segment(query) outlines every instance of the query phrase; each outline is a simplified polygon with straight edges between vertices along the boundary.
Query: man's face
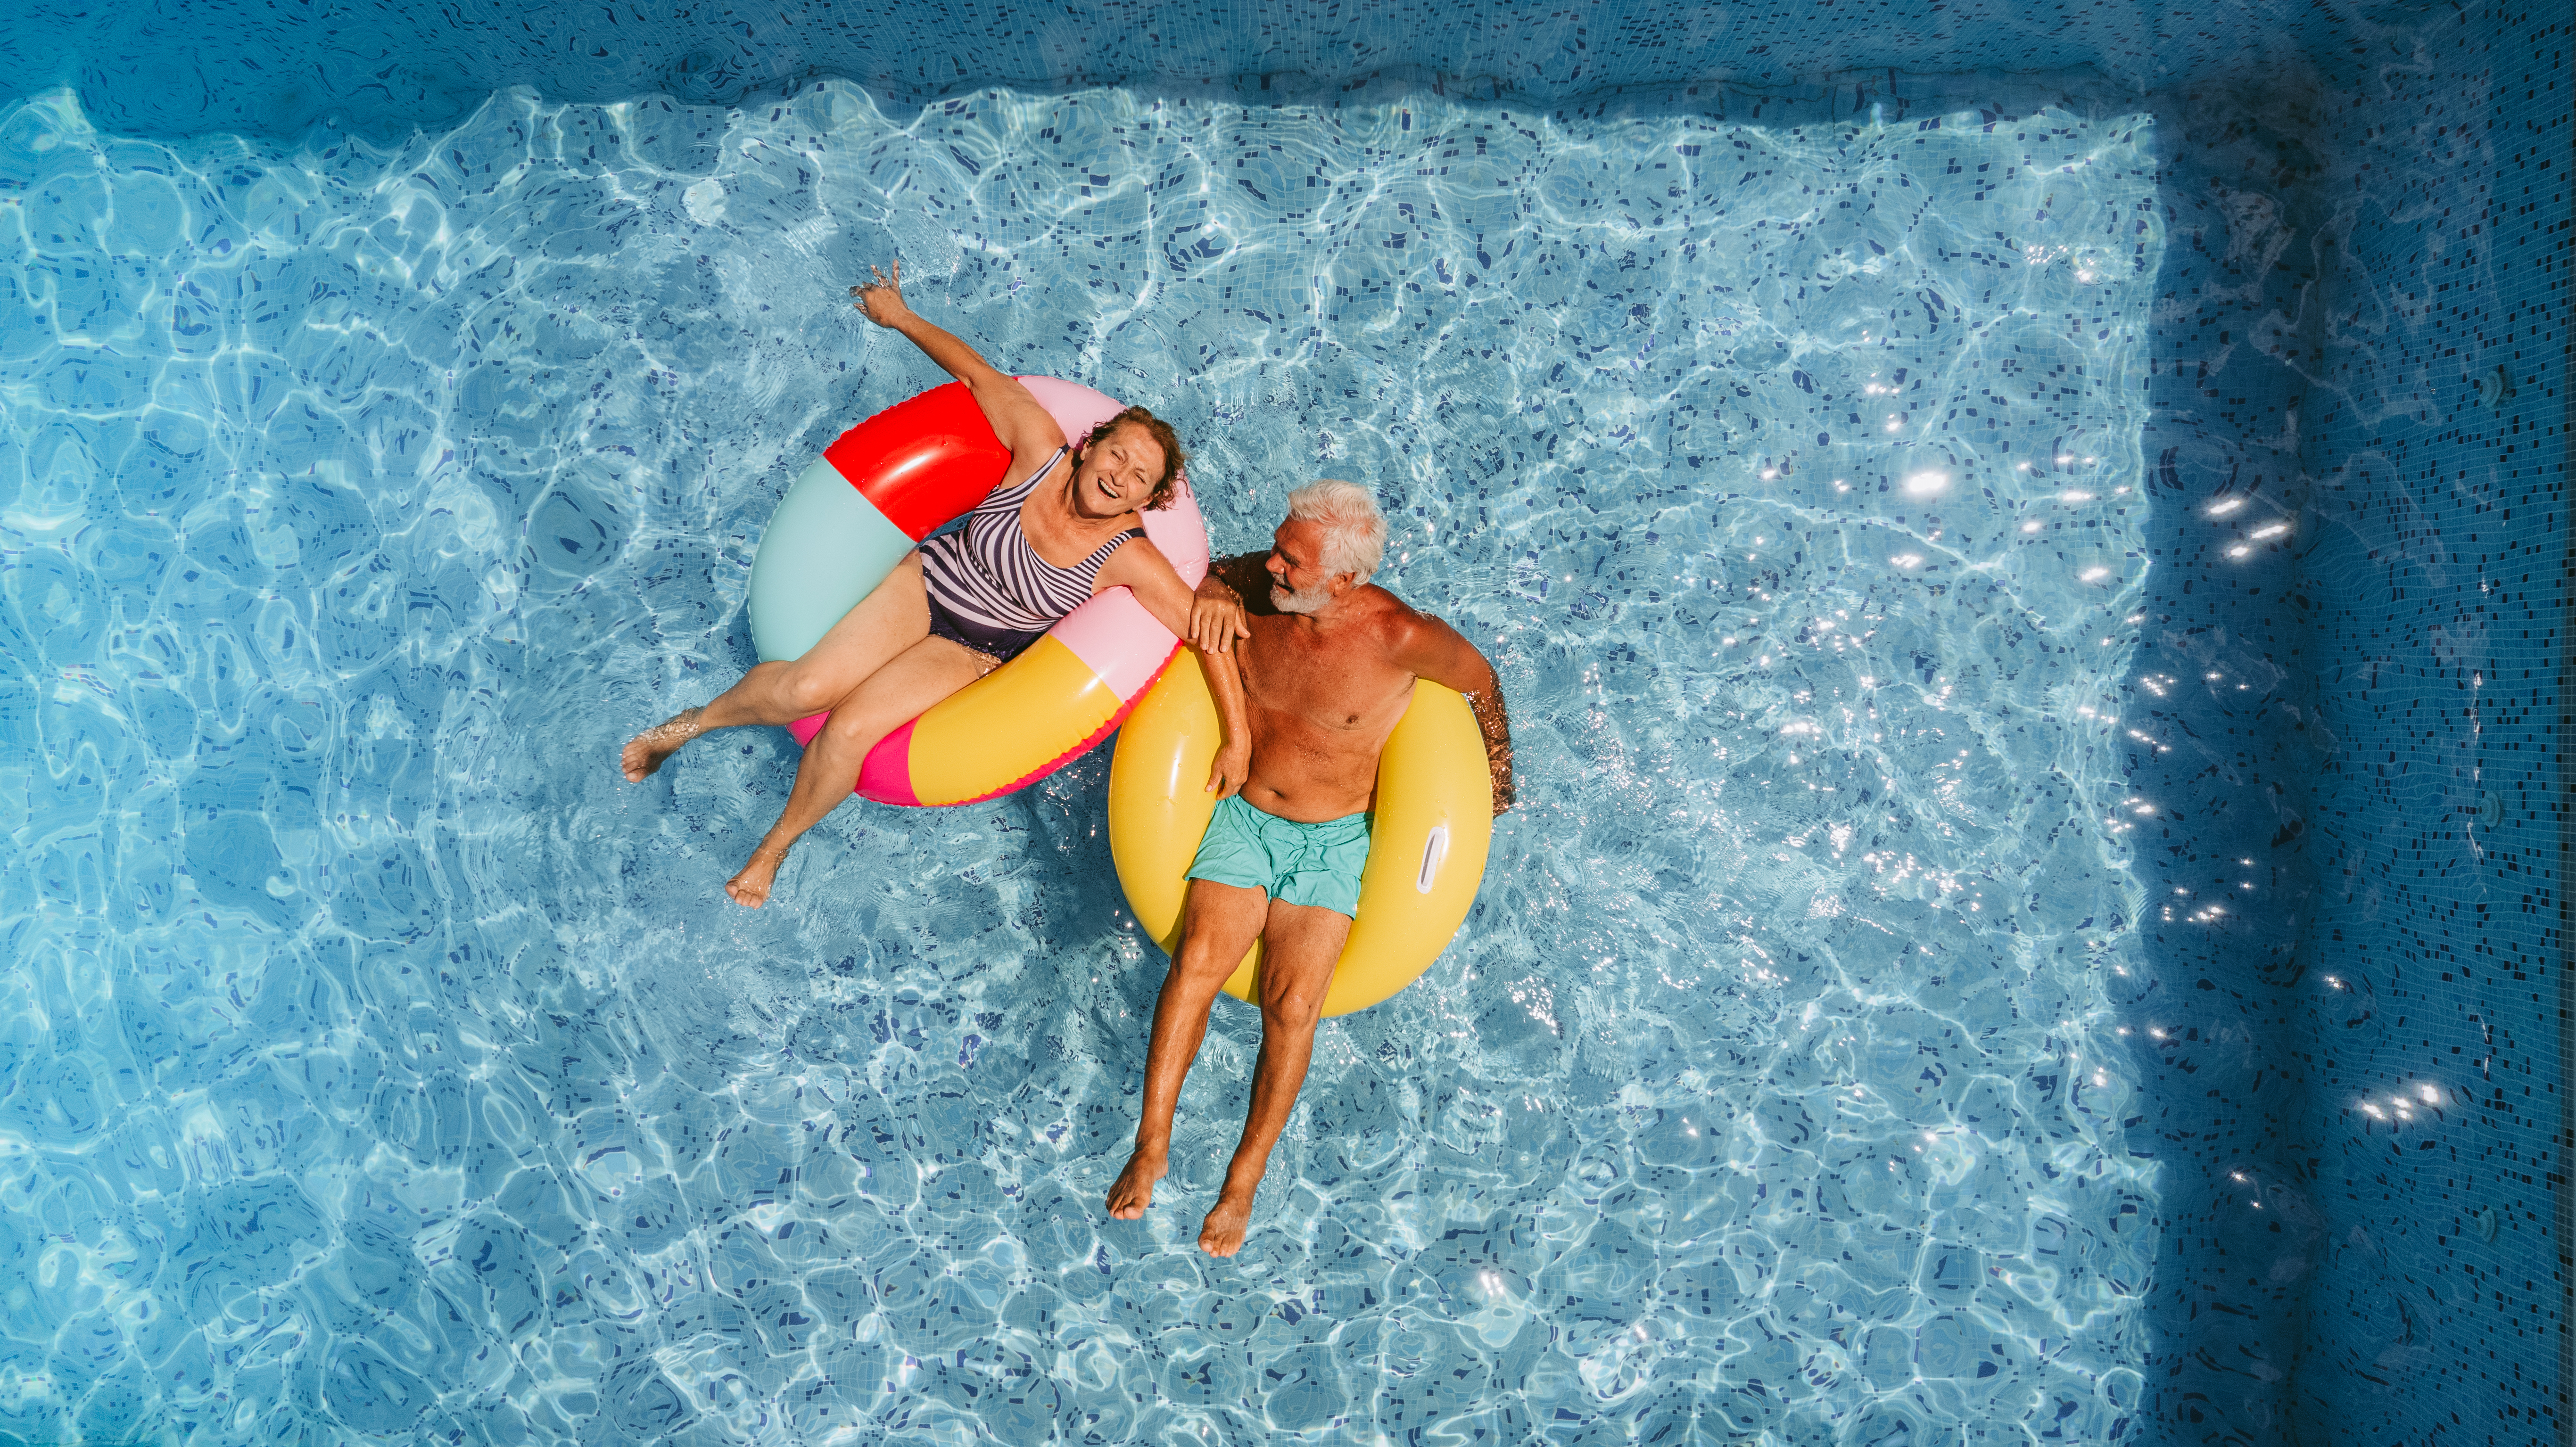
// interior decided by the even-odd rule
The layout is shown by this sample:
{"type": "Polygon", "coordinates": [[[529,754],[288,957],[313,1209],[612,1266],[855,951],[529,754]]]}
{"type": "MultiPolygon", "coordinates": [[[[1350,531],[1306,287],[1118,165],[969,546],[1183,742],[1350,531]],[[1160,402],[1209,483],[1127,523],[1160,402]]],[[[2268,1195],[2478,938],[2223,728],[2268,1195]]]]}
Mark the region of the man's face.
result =
{"type": "Polygon", "coordinates": [[[1274,532],[1274,546],[1264,563],[1273,583],[1271,594],[1273,606],[1285,613],[1313,613],[1348,590],[1347,574],[1327,574],[1320,564],[1324,531],[1319,523],[1293,518],[1282,523],[1274,532]]]}

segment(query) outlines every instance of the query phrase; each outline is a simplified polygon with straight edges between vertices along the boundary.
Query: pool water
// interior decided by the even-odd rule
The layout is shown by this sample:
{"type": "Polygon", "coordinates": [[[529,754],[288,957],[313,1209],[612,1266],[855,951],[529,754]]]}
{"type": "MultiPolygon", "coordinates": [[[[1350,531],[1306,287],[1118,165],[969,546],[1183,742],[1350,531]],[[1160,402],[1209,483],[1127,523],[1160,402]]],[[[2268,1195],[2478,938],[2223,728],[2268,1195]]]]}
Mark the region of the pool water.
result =
{"type": "Polygon", "coordinates": [[[387,150],[340,134],[147,142],[98,132],[63,91],[0,109],[0,645],[15,665],[0,699],[0,931],[0,1441],[935,1441],[1955,1441],[1964,1429],[2104,1442],[2137,1411],[2157,1199],[2111,1001],[2139,957],[2114,708],[2142,597],[2144,330],[2163,239],[2146,117],[2062,110],[1790,124],[1657,107],[1535,111],[1428,96],[1259,106],[1109,90],[980,94],[900,114],[837,81],[741,110],[493,97],[459,125],[387,150]],[[849,311],[842,287],[900,253],[914,304],[1014,369],[1079,378],[1176,421],[1221,553],[1261,546],[1287,487],[1328,474],[1378,487],[1396,526],[1383,583],[1459,625],[1496,660],[1513,713],[1522,785],[1468,928],[1423,981],[1381,1009],[1331,1023],[1238,1259],[1193,1249],[1238,1126],[1257,1022],[1222,1001],[1149,1218],[1110,1222],[1162,960],[1123,911],[1102,831],[1107,749],[1022,796],[946,812],[847,804],[798,849],[770,909],[739,911],[719,889],[783,802],[795,755],[782,732],[720,735],[634,787],[613,766],[624,737],[721,689],[750,660],[744,580],[767,513],[803,461],[850,423],[939,379],[922,357],[849,311]]]}

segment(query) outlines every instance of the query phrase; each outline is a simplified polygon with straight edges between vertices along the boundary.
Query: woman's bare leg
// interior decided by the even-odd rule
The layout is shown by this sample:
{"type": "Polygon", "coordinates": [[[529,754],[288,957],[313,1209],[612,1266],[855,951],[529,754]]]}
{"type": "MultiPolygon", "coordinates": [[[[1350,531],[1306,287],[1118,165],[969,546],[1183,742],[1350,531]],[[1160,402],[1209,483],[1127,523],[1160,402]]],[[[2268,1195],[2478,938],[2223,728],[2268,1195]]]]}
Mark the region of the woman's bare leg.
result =
{"type": "Polygon", "coordinates": [[[850,795],[867,752],[889,732],[990,670],[994,660],[945,639],[925,637],[864,680],[847,696],[830,705],[831,718],[804,751],[788,804],[741,871],[725,886],[727,894],[742,906],[757,908],[767,900],[777,871],[795,841],[850,795]]]}
{"type": "Polygon", "coordinates": [[[684,744],[709,730],[755,724],[784,724],[829,709],[885,665],[928,635],[928,605],[917,551],[909,555],[814,646],[796,660],[758,663],[721,696],[701,708],[686,709],[630,740],[622,750],[621,770],[631,783],[647,778],[684,744]]]}

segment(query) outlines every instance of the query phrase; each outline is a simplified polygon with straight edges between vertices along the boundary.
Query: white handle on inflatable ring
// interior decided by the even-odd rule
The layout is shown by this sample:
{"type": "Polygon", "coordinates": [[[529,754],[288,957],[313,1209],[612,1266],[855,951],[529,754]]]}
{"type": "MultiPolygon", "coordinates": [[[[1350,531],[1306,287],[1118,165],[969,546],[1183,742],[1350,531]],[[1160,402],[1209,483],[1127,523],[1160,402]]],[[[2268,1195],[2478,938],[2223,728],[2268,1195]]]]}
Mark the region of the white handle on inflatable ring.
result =
{"type": "Polygon", "coordinates": [[[1445,859],[1448,846],[1449,831],[1445,824],[1433,826],[1427,837],[1416,883],[1417,893],[1428,894],[1434,888],[1438,873],[1445,859]]]}

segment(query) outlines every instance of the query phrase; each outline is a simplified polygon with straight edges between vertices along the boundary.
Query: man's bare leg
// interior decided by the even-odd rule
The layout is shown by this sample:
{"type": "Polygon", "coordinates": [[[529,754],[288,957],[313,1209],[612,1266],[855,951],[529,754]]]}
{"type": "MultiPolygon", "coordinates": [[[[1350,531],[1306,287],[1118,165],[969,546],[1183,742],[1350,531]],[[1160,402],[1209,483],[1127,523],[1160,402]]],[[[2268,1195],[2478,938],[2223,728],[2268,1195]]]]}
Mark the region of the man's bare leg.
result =
{"type": "Polygon", "coordinates": [[[1205,1219],[1200,1239],[1203,1252],[1228,1258],[1242,1247],[1257,1190],[1276,1142],[1289,1119],[1308,1070],[1322,1004],[1352,923],[1351,918],[1327,908],[1272,902],[1262,934],[1264,952],[1259,981],[1263,1035],[1242,1139],[1231,1161],[1218,1203],[1205,1219]]]}
{"type": "Polygon", "coordinates": [[[1159,996],[1150,1039],[1143,1103],[1134,1152],[1109,1193],[1107,1205],[1112,1218],[1130,1220],[1140,1218],[1151,1201],[1154,1185],[1166,1172],[1169,1141],[1178,1094],[1203,1041],[1212,1002],[1262,931],[1269,901],[1265,891],[1196,879],[1188,882],[1182,940],[1159,996]]]}
{"type": "Polygon", "coordinates": [[[830,709],[888,663],[928,636],[928,605],[917,553],[907,556],[873,591],[849,610],[817,644],[797,660],[760,662],[715,700],[700,708],[688,709],[632,738],[621,751],[621,773],[632,783],[651,776],[680,746],[714,729],[756,724],[784,724],[830,709]]]}

